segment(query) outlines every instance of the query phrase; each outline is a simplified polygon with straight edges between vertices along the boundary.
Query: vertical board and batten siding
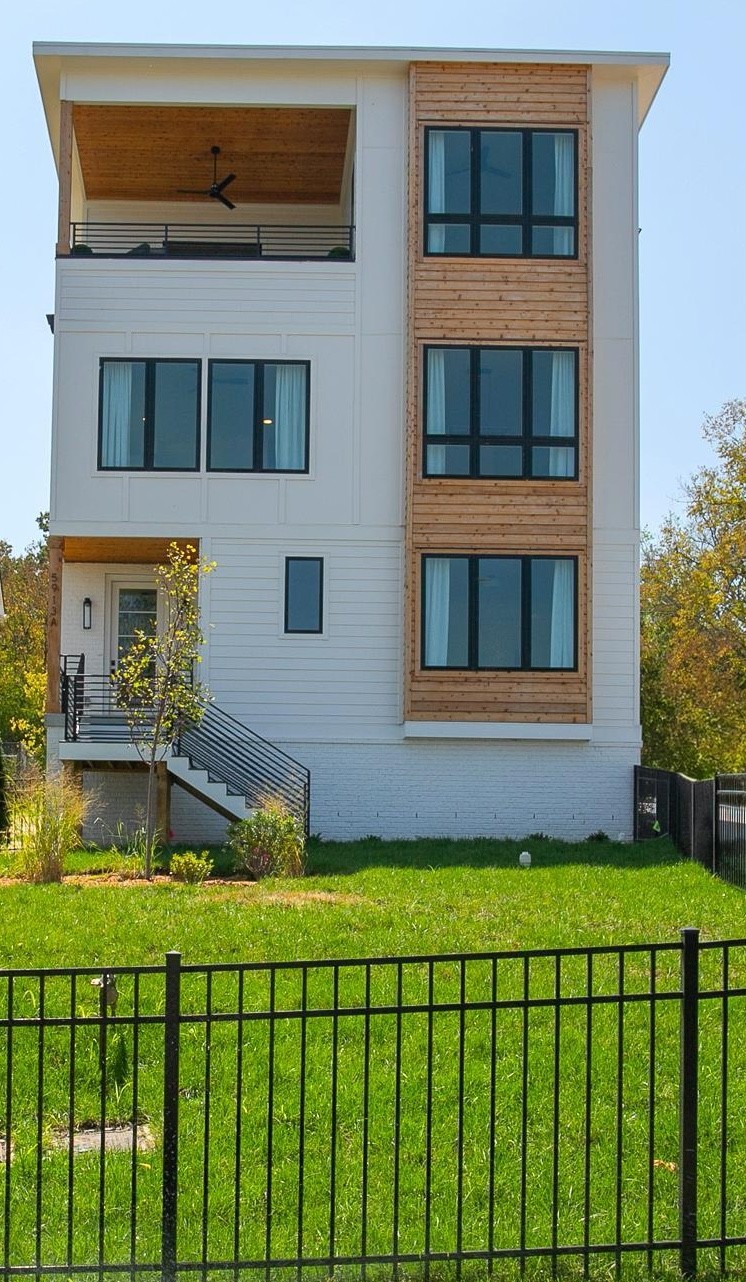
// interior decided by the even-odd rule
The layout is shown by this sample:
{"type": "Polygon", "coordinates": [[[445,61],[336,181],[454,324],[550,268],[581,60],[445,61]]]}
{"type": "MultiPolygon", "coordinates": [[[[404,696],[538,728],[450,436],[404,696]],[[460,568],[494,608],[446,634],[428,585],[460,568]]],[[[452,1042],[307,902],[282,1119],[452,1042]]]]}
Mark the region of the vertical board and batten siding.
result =
{"type": "Polygon", "coordinates": [[[218,564],[210,583],[210,687],[216,701],[261,733],[270,732],[275,739],[315,734],[331,739],[336,734],[360,733],[365,727],[390,726],[401,721],[401,548],[397,542],[330,542],[277,544],[213,538],[210,553],[218,564]],[[324,555],[323,633],[319,635],[283,635],[284,559],[285,555],[324,555]]]}
{"type": "Polygon", "coordinates": [[[410,720],[522,721],[584,723],[591,720],[590,450],[589,259],[589,69],[571,65],[414,63],[410,73],[410,146],[407,443],[405,717],[410,720]],[[422,368],[425,343],[449,343],[476,345],[569,345],[579,349],[579,481],[501,481],[422,478],[422,368]],[[436,125],[572,128],[578,133],[578,258],[570,260],[425,257],[423,251],[425,126],[436,125]],[[578,556],[578,671],[573,673],[425,672],[420,665],[421,558],[424,552],[519,553],[564,554],[578,556]]]}

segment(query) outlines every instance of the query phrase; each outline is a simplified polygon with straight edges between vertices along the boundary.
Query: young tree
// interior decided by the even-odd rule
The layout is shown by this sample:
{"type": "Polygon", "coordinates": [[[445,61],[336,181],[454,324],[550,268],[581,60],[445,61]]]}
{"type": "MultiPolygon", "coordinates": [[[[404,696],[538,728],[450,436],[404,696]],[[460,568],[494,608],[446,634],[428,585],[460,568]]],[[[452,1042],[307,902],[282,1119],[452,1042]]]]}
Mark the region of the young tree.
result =
{"type": "Polygon", "coordinates": [[[718,415],[705,420],[704,435],[713,445],[718,459],[714,466],[701,468],[685,487],[686,506],[684,520],[667,519],[656,541],[648,540],[643,553],[641,604],[642,640],[641,658],[643,739],[645,763],[683,771],[701,777],[718,771],[741,770],[746,766],[746,469],[746,400],[728,402],[718,415]]]}
{"type": "MultiPolygon", "coordinates": [[[[0,539],[0,571],[6,615],[0,628],[0,740],[20,739],[27,751],[43,762],[44,740],[45,644],[48,585],[48,564],[46,542],[40,539],[15,556],[11,545],[0,539]]],[[[46,514],[42,514],[36,521],[45,532],[46,514]]]]}
{"type": "Polygon", "coordinates": [[[206,687],[194,679],[194,667],[201,662],[201,649],[204,644],[200,621],[199,591],[201,579],[215,568],[215,563],[197,558],[194,547],[188,546],[182,550],[177,543],[170,543],[166,562],[154,569],[164,624],[150,633],[136,631],[134,644],[120,658],[114,678],[118,705],[125,709],[133,743],[148,768],[146,825],[145,877],[151,878],[154,851],[158,837],[155,824],[155,794],[156,768],[177,735],[181,724],[186,721],[198,722],[201,718],[207,693],[206,687]]]}

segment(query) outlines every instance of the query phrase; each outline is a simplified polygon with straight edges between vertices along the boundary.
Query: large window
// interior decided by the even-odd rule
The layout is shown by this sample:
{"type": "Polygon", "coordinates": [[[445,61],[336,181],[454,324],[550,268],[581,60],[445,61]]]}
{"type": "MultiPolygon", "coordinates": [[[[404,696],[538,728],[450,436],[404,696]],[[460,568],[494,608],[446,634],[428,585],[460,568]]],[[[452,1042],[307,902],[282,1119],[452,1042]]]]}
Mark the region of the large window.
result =
{"type": "Polygon", "coordinates": [[[576,173],[577,137],[575,131],[445,128],[426,129],[425,253],[452,256],[543,257],[574,257],[577,253],[576,173]]]}
{"type": "Polygon", "coordinates": [[[210,361],[209,373],[208,447],[207,468],[213,471],[302,472],[308,471],[309,380],[307,362],[229,361],[210,361]]]}
{"type": "Polygon", "coordinates": [[[424,472],[426,476],[559,479],[577,477],[577,424],[578,352],[572,349],[429,347],[424,352],[424,472]]]}
{"type": "Polygon", "coordinates": [[[285,598],[284,629],[285,633],[299,633],[306,634],[321,633],[323,629],[323,559],[318,557],[287,557],[285,563],[285,598]]]}
{"type": "Polygon", "coordinates": [[[193,360],[129,360],[105,359],[101,361],[99,423],[99,465],[100,469],[131,470],[197,470],[199,462],[200,362],[193,360]]]}
{"type": "Polygon", "coordinates": [[[433,669],[477,669],[572,670],[576,667],[576,636],[577,558],[564,557],[424,556],[422,560],[422,667],[433,669]]]}

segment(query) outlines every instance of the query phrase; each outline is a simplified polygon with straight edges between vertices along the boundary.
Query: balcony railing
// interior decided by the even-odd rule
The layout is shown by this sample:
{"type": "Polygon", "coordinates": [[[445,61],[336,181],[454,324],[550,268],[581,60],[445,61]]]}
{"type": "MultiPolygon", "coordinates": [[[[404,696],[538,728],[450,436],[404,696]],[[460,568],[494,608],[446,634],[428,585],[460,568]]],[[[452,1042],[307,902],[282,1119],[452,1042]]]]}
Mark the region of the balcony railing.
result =
{"type": "Polygon", "coordinates": [[[166,259],[311,260],[323,259],[347,261],[354,259],[354,227],[350,225],[221,224],[217,225],[184,223],[104,223],[85,222],[71,224],[71,256],[121,257],[166,259]]]}

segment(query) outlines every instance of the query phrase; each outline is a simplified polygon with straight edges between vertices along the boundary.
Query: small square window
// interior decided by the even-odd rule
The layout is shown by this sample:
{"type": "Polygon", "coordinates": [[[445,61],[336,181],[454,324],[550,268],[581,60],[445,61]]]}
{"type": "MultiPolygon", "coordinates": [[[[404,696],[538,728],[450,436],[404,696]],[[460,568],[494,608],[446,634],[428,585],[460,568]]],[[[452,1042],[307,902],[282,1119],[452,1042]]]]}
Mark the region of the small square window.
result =
{"type": "Polygon", "coordinates": [[[199,458],[200,361],[172,359],[122,360],[107,358],[101,361],[99,417],[99,468],[103,470],[138,470],[185,471],[198,469],[199,458]]]}
{"type": "Polygon", "coordinates": [[[287,557],[285,563],[285,597],[284,630],[286,634],[320,634],[323,629],[323,559],[316,557],[287,557]]]}

